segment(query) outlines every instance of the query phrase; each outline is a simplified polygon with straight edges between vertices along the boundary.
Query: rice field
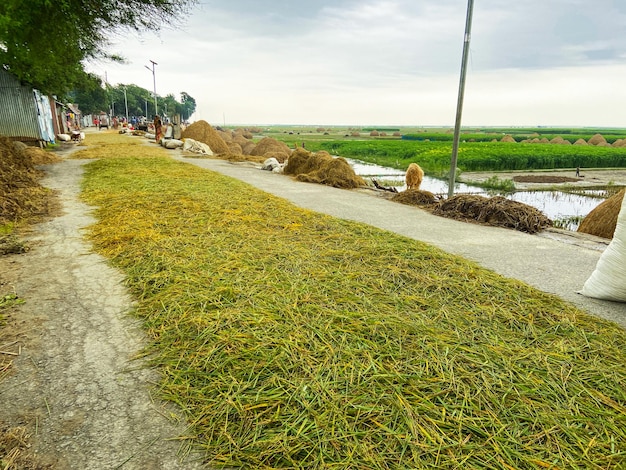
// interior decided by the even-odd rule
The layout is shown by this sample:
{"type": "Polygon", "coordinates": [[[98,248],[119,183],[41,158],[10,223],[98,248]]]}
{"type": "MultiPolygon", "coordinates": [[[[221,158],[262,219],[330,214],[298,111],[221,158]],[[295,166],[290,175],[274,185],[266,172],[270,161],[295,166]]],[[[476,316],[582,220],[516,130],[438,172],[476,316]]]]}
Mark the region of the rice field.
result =
{"type": "Polygon", "coordinates": [[[103,157],[87,165],[82,195],[95,209],[96,222],[87,233],[95,248],[126,274],[126,282],[137,302],[133,314],[141,318],[152,343],[142,354],[163,374],[158,396],[177,404],[188,419],[189,431],[182,438],[204,453],[207,462],[217,467],[268,469],[453,469],[616,469],[626,467],[626,333],[614,324],[587,315],[560,300],[433,247],[367,226],[307,211],[236,180],[170,159],[162,148],[121,144],[112,142],[91,150],[91,158],[103,157]]]}

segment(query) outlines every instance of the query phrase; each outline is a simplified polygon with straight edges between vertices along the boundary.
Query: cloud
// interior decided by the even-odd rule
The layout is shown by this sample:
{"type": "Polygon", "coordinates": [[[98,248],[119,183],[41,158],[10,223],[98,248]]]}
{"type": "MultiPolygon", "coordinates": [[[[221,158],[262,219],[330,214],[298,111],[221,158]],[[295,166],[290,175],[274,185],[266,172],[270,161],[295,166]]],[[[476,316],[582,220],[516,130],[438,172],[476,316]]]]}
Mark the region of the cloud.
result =
{"type": "MultiPolygon", "coordinates": [[[[309,1],[205,0],[186,20],[182,30],[165,29],[157,35],[149,33],[119,41],[114,49],[128,56],[127,65],[93,64],[93,71],[108,75],[110,83],[133,83],[152,90],[152,74],[144,68],[150,59],[156,61],[157,90],[160,96],[185,90],[199,103],[196,118],[237,123],[401,124],[446,125],[454,121],[467,3],[463,0],[313,0],[309,1]]],[[[594,126],[594,119],[615,125],[623,123],[616,100],[626,100],[620,90],[625,77],[622,64],[626,54],[626,37],[620,33],[626,25],[626,8],[620,0],[597,0],[592,6],[581,0],[528,0],[522,3],[505,0],[482,0],[475,5],[464,123],[513,124],[576,122],[594,126]]]]}

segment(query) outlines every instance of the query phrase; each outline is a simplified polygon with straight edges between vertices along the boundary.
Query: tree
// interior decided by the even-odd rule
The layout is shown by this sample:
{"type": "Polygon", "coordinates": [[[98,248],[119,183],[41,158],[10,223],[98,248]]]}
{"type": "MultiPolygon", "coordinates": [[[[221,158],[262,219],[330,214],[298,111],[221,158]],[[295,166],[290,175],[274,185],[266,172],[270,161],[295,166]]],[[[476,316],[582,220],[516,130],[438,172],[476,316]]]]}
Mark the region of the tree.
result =
{"type": "Polygon", "coordinates": [[[181,94],[182,111],[181,113],[183,122],[189,119],[191,115],[195,112],[196,106],[196,100],[187,93],[183,91],[181,94]]]}
{"type": "Polygon", "coordinates": [[[28,0],[27,6],[23,0],[1,0],[0,5],[0,64],[19,79],[49,94],[63,95],[74,87],[84,76],[84,62],[95,59],[121,60],[106,50],[110,45],[106,39],[112,30],[128,29],[137,31],[148,30],[158,31],[164,24],[171,25],[195,4],[198,0],[126,0],[122,2],[115,0],[86,1],[82,0],[28,0]]]}
{"type": "Polygon", "coordinates": [[[83,78],[73,92],[69,94],[70,101],[79,105],[79,107],[84,114],[95,114],[107,109],[108,105],[107,91],[103,88],[101,78],[93,74],[85,74],[83,78]]]}

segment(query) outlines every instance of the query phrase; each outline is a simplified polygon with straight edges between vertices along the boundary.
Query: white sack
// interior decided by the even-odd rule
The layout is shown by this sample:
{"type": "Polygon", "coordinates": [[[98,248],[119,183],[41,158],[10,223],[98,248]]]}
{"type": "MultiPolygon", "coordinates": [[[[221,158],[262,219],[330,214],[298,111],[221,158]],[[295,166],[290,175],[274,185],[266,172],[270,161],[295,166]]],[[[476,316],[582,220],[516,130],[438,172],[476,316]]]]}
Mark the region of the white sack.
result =
{"type": "Polygon", "coordinates": [[[191,139],[184,139],[183,151],[187,151],[207,155],[213,155],[213,152],[207,144],[191,139]]]}
{"type": "Polygon", "coordinates": [[[63,141],[69,141],[71,140],[71,136],[67,134],[58,134],[57,137],[58,140],[63,141]]]}
{"type": "Polygon", "coordinates": [[[163,146],[168,149],[174,149],[182,147],[184,144],[184,142],[180,140],[172,139],[162,140],[163,146]]]}
{"type": "Polygon", "coordinates": [[[280,164],[276,158],[272,157],[265,160],[261,168],[263,170],[267,170],[272,171],[276,168],[280,166],[280,164]]]}
{"type": "Polygon", "coordinates": [[[626,302],[626,196],[622,202],[613,238],[609,245],[602,254],[598,262],[594,271],[585,283],[581,292],[585,296],[608,300],[626,302]]]}

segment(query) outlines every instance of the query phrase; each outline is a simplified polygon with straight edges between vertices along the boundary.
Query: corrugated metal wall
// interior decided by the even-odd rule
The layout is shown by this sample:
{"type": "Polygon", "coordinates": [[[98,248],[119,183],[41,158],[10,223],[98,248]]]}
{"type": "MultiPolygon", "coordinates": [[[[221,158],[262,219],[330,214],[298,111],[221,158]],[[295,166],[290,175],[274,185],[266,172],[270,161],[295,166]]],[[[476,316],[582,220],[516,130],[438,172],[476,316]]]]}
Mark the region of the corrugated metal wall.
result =
{"type": "Polygon", "coordinates": [[[19,81],[0,67],[0,135],[4,135],[18,140],[27,141],[39,141],[46,140],[42,133],[38,119],[38,112],[33,89],[28,87],[22,86],[19,81]]]}

